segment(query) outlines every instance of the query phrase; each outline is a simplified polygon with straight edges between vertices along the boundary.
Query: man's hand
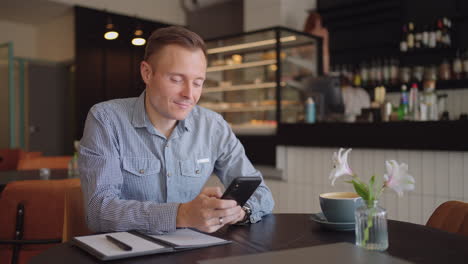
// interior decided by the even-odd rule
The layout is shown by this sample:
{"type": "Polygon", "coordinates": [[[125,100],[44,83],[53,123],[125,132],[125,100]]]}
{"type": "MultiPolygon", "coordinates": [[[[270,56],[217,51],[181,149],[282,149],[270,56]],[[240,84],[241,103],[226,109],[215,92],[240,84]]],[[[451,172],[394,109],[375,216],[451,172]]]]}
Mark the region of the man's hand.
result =
{"type": "Polygon", "coordinates": [[[180,204],[178,211],[176,222],[176,227],[192,227],[205,232],[212,233],[219,229],[226,224],[233,224],[243,219],[245,212],[238,206],[236,201],[232,200],[221,200],[222,193],[220,187],[209,187],[203,189],[201,193],[193,200],[187,203],[180,204]]]}

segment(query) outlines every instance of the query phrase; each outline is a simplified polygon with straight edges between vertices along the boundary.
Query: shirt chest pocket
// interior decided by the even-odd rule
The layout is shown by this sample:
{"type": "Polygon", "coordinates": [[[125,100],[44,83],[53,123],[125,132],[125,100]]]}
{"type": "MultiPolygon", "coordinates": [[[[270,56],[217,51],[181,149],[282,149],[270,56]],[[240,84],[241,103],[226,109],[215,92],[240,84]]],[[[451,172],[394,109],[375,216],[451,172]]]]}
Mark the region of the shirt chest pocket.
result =
{"type": "Polygon", "coordinates": [[[142,177],[152,175],[159,173],[161,168],[161,164],[159,160],[151,158],[126,157],[124,157],[123,160],[123,169],[131,174],[142,177]]]}
{"type": "Polygon", "coordinates": [[[207,173],[209,169],[210,163],[208,158],[204,159],[193,159],[183,160],[179,161],[180,167],[181,172],[182,176],[193,177],[201,177],[207,173]]]}

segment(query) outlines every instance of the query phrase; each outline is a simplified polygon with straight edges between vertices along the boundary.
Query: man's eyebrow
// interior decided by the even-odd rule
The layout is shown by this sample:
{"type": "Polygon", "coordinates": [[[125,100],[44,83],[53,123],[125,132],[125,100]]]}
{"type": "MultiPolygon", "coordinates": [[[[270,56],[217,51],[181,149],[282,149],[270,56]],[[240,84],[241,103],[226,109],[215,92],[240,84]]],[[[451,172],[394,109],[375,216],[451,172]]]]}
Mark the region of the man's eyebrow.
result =
{"type": "MultiPolygon", "coordinates": [[[[172,75],[176,75],[184,77],[187,75],[181,73],[175,72],[170,72],[167,74],[172,75]]],[[[205,79],[206,78],[201,76],[194,79],[197,80],[202,80],[204,81],[205,79]]]]}

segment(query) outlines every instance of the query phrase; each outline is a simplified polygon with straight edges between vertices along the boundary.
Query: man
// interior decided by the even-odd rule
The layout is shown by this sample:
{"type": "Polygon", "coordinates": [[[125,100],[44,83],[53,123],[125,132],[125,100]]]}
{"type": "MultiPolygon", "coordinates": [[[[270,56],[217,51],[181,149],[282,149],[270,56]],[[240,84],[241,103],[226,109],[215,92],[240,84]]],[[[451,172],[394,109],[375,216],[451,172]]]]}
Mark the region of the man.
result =
{"type": "Polygon", "coordinates": [[[263,182],[242,209],[234,200],[221,200],[222,191],[218,188],[202,188],[213,171],[226,187],[237,176],[261,176],[246,157],[243,147],[230,128],[220,115],[196,105],[201,95],[207,65],[205,44],[198,35],[184,28],[175,26],[157,30],[149,37],[144,59],[140,66],[141,75],[147,89],[137,98],[119,99],[101,103],[92,107],[88,115],[80,148],[79,164],[81,181],[87,212],[87,222],[90,229],[100,232],[130,230],[134,229],[152,233],[172,232],[179,227],[192,227],[207,232],[213,232],[227,224],[259,221],[261,217],[272,212],[274,203],[270,190],[263,182]]]}

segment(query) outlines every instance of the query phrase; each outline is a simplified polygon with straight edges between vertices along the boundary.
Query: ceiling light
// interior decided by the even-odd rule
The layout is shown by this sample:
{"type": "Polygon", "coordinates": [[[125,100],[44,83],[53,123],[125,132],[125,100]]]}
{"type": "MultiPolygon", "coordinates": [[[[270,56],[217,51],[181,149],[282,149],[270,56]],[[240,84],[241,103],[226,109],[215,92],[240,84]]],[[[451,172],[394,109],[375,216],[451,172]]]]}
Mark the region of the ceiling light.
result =
{"type": "Polygon", "coordinates": [[[106,31],[104,35],[104,38],[108,40],[113,40],[117,38],[118,38],[119,34],[115,29],[115,27],[113,23],[112,22],[110,17],[108,17],[108,23],[106,25],[106,31]]]}
{"type": "Polygon", "coordinates": [[[135,30],[134,36],[131,42],[132,44],[136,46],[140,46],[145,45],[146,41],[143,37],[143,31],[140,29],[136,29],[138,30],[135,30]]]}

